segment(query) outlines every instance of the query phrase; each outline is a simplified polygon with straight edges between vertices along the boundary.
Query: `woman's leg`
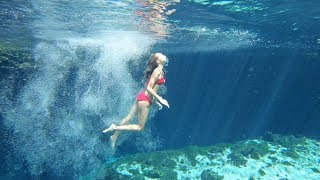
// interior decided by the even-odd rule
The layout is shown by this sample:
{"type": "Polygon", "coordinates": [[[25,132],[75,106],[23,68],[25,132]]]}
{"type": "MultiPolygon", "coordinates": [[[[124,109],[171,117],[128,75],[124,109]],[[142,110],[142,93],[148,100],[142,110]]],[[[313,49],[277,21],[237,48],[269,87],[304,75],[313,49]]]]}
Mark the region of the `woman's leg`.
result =
{"type": "Polygon", "coordinates": [[[126,118],[125,117],[121,123],[122,124],[127,124],[132,118],[138,109],[138,125],[136,124],[123,125],[117,126],[114,124],[113,124],[108,128],[103,131],[103,132],[116,131],[113,136],[110,137],[111,141],[111,147],[114,149],[116,141],[119,135],[120,131],[138,131],[143,130],[147,120],[150,104],[146,101],[138,101],[132,108],[130,112],[126,118]]]}
{"type": "MultiPolygon", "coordinates": [[[[124,117],[120,123],[120,125],[125,125],[129,123],[135,115],[137,111],[137,102],[135,102],[127,116],[125,118],[124,117]]],[[[121,131],[117,131],[110,137],[112,144],[113,148],[114,147],[118,137],[121,131]]]]}
{"type": "Polygon", "coordinates": [[[115,126],[111,129],[113,130],[120,131],[138,131],[143,130],[147,120],[150,104],[146,101],[139,101],[137,102],[138,110],[138,124],[133,124],[125,125],[115,126]]]}
{"type": "Polygon", "coordinates": [[[150,105],[148,102],[144,101],[139,101],[142,103],[140,104],[139,105],[138,117],[138,121],[140,129],[141,130],[143,130],[147,121],[148,117],[148,116],[150,105]]]}
{"type": "Polygon", "coordinates": [[[102,132],[117,131],[138,131],[143,130],[145,124],[148,116],[148,113],[150,105],[147,101],[138,101],[137,104],[138,114],[138,118],[139,122],[138,124],[134,124],[124,125],[116,126],[115,124],[111,124],[111,126],[107,129],[106,129],[102,132]]]}

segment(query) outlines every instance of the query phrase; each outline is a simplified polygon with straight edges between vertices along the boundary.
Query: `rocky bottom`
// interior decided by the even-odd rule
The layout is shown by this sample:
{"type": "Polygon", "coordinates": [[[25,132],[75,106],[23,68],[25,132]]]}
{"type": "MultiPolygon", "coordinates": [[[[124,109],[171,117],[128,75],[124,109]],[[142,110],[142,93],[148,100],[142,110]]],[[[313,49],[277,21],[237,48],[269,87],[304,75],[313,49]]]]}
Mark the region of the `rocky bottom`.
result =
{"type": "Polygon", "coordinates": [[[192,146],[177,150],[160,151],[149,153],[145,153],[119,158],[106,164],[104,168],[98,172],[91,173],[90,178],[119,179],[199,179],[207,180],[220,179],[320,179],[320,141],[315,140],[304,137],[298,138],[294,136],[283,136],[268,132],[265,136],[259,139],[249,140],[226,144],[219,144],[207,147],[198,147],[192,146]]]}

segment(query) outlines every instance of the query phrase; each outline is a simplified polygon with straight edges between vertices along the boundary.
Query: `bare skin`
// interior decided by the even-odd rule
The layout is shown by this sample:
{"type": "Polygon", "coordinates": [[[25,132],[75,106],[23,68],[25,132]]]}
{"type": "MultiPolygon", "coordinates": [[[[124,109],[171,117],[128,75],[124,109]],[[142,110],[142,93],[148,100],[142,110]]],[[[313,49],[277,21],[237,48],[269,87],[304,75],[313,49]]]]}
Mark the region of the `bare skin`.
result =
{"type": "MultiPolygon", "coordinates": [[[[110,137],[111,145],[112,149],[115,149],[116,142],[121,131],[139,131],[143,130],[147,121],[148,115],[149,110],[150,106],[149,102],[145,101],[135,101],[135,102],[131,109],[125,118],[124,117],[118,126],[114,124],[110,125],[110,127],[102,131],[104,133],[115,131],[115,133],[111,136],[110,137]],[[136,114],[137,116],[138,114],[138,124],[130,124],[130,122],[136,114]]],[[[156,83],[161,77],[162,79],[163,71],[163,67],[167,60],[165,56],[159,53],[156,53],[157,57],[158,57],[156,61],[157,61],[158,66],[153,72],[151,76],[145,92],[146,95],[151,99],[155,99],[162,104],[168,107],[169,109],[169,105],[168,102],[157,94],[159,87],[156,83]]]]}

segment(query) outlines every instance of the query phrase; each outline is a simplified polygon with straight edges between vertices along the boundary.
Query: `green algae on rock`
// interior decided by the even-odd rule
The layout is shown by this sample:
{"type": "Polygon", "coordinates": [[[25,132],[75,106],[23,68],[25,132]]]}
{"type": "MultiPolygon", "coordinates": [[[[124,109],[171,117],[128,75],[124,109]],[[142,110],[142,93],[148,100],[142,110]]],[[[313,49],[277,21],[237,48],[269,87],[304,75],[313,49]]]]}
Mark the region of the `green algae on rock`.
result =
{"type": "Polygon", "coordinates": [[[31,68],[35,68],[34,62],[31,50],[29,49],[22,48],[18,46],[13,45],[8,43],[2,42],[0,40],[0,68],[3,69],[20,69],[31,68]]]}
{"type": "Polygon", "coordinates": [[[222,176],[217,173],[213,171],[211,171],[207,169],[208,170],[203,170],[201,174],[201,180],[223,180],[223,176],[222,176]]]}
{"type": "Polygon", "coordinates": [[[262,170],[264,169],[259,169],[259,171],[258,171],[261,176],[265,176],[267,174],[262,170]]]}
{"type": "MultiPolygon", "coordinates": [[[[319,179],[320,175],[317,167],[318,159],[314,154],[318,152],[319,141],[306,138],[297,138],[293,136],[284,136],[273,134],[269,134],[269,141],[263,140],[252,140],[242,141],[231,144],[219,144],[207,147],[200,147],[192,146],[177,150],[172,150],[138,154],[120,158],[113,162],[107,163],[103,171],[105,179],[199,179],[231,179],[244,178],[259,179],[263,178],[270,179],[290,179],[294,178],[299,179],[319,179]],[[302,144],[304,151],[296,151],[302,144]]],[[[101,175],[96,174],[89,177],[93,177],[97,176],[101,177],[101,175]]]]}
{"type": "Polygon", "coordinates": [[[313,172],[318,173],[320,174],[320,170],[319,170],[316,168],[311,168],[313,172]]]}

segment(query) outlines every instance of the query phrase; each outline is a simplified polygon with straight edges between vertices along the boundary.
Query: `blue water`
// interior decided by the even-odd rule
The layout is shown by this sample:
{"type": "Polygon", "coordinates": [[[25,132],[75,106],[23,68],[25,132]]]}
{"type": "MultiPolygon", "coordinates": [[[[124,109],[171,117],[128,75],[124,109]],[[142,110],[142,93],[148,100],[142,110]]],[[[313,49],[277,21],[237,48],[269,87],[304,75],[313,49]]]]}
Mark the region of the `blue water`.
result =
{"type": "Polygon", "coordinates": [[[36,177],[78,176],[100,168],[106,162],[113,158],[135,153],[184,147],[191,145],[206,146],[221,142],[232,142],[239,140],[258,137],[269,131],[276,133],[319,138],[320,96],[319,72],[320,68],[319,54],[320,46],[320,4],[317,0],[273,1],[260,0],[232,1],[192,1],[170,2],[163,13],[156,9],[164,6],[158,1],[127,1],[101,0],[91,1],[83,0],[76,2],[27,0],[29,1],[0,1],[0,45],[4,47],[19,47],[31,53],[36,67],[31,69],[13,68],[1,65],[0,115],[1,157],[0,175],[4,177],[36,177]],[[166,86],[161,90],[162,94],[169,102],[171,108],[157,111],[156,107],[152,107],[146,129],[142,132],[121,134],[117,151],[113,152],[109,146],[108,135],[101,134],[101,130],[113,123],[118,123],[128,112],[137,94],[143,87],[144,83],[142,79],[147,58],[152,52],[163,52],[170,60],[166,76],[166,86]],[[177,11],[167,16],[165,12],[173,9],[177,11]]]}

